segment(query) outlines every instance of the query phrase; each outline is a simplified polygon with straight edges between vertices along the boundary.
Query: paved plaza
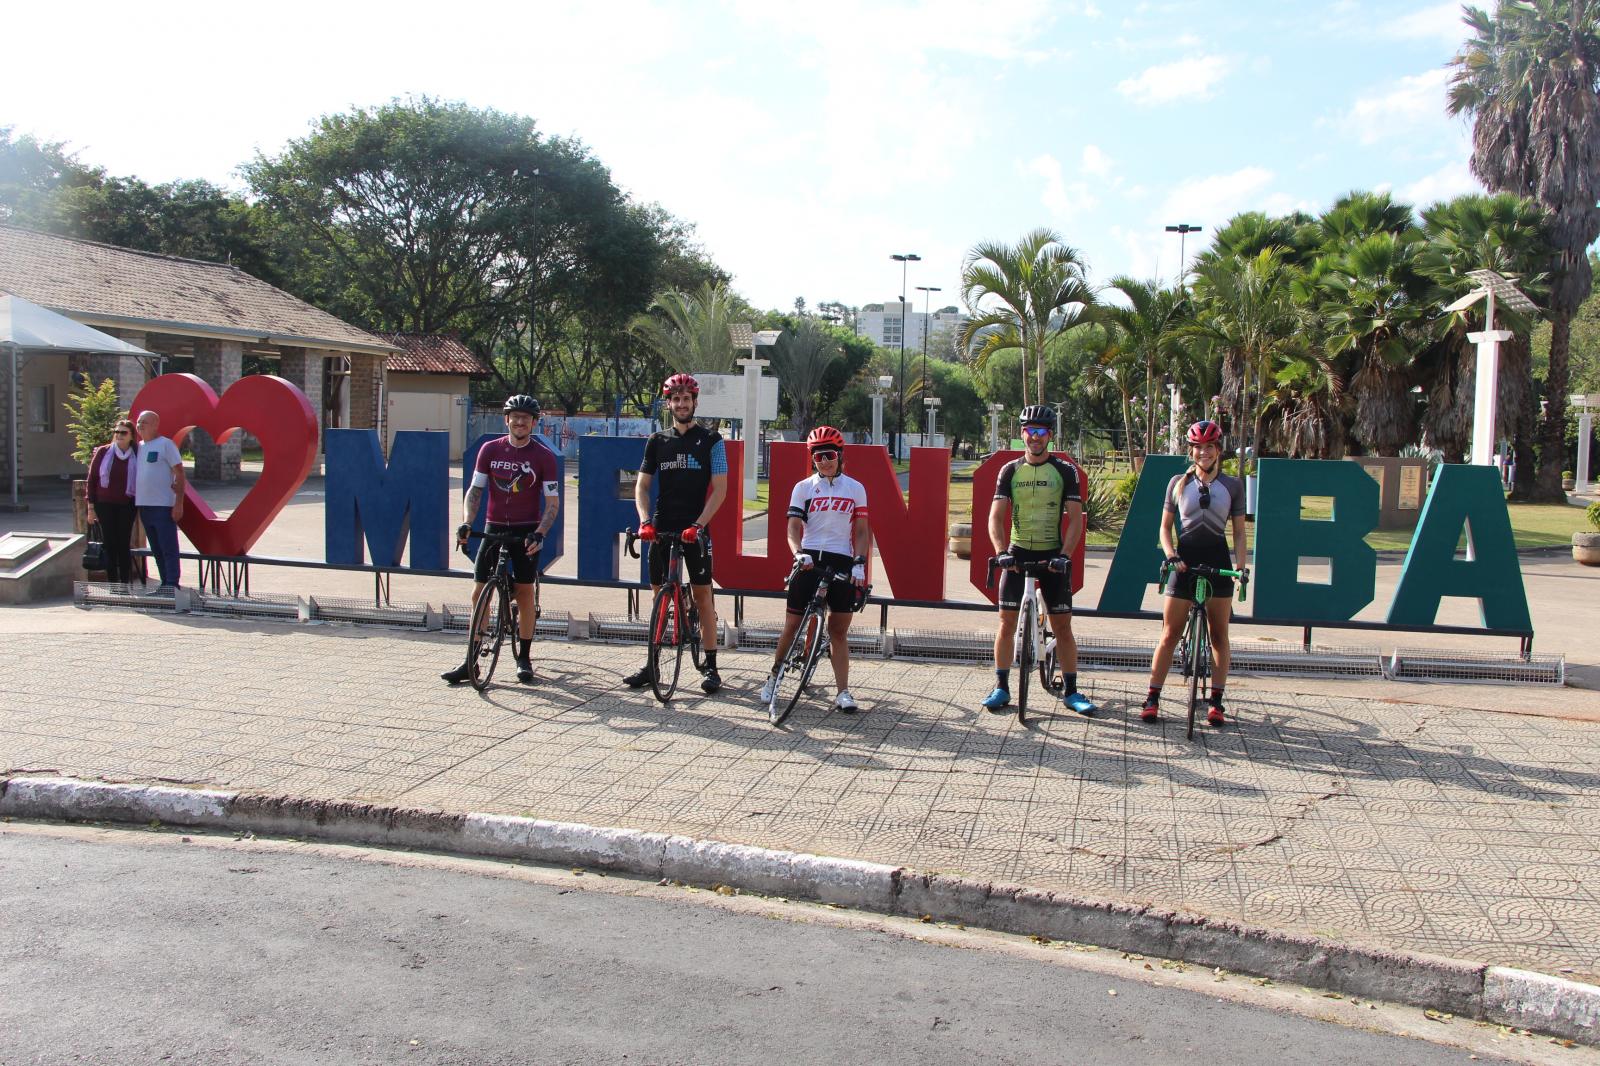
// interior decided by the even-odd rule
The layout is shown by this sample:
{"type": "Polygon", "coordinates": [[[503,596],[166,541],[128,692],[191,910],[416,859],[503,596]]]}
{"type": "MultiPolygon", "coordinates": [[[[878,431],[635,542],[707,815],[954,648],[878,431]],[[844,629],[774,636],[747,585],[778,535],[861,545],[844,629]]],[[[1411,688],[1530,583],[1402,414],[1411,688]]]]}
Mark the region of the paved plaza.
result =
{"type": "MultiPolygon", "coordinates": [[[[1059,713],[1028,728],[973,709],[992,676],[979,668],[858,658],[851,683],[867,713],[829,714],[822,699],[800,707],[783,730],[770,728],[752,698],[768,660],[754,653],[724,653],[725,692],[683,695],[667,707],[619,682],[640,660],[640,648],[589,642],[541,642],[536,685],[498,684],[482,695],[442,685],[436,672],[458,661],[459,638],[362,627],[256,624],[56,606],[6,611],[7,654],[0,662],[0,774],[45,773],[133,782],[174,782],[264,793],[446,810],[513,814],[650,830],[890,863],[1244,920],[1253,924],[1594,980],[1600,975],[1600,724],[1567,716],[1497,713],[1425,703],[1430,685],[1239,680],[1229,688],[1237,725],[1187,741],[1175,712],[1156,728],[1136,721],[1142,678],[1119,674],[1085,674],[1087,692],[1105,707],[1093,721],[1059,713]]],[[[1480,704],[1595,694],[1476,687],[1480,704]]]]}

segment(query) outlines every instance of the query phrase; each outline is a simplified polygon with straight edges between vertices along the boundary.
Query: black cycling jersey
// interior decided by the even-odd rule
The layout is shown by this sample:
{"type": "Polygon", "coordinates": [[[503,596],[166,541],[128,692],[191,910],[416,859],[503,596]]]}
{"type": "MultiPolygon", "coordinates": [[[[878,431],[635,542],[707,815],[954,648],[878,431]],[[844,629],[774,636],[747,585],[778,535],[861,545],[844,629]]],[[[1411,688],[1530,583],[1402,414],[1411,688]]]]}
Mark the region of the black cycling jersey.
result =
{"type": "Polygon", "coordinates": [[[725,447],[721,435],[696,422],[688,431],[680,434],[673,427],[653,434],[647,442],[641,472],[656,479],[657,495],[652,523],[661,529],[680,530],[694,523],[704,507],[713,474],[727,474],[725,447]]]}

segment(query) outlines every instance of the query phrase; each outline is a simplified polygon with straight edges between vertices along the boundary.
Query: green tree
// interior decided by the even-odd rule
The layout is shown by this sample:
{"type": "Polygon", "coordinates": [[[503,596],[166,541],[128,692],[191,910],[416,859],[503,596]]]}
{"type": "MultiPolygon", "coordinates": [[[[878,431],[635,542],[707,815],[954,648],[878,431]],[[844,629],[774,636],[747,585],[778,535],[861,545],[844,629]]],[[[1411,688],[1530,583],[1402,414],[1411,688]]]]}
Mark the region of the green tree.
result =
{"type": "Polygon", "coordinates": [[[729,325],[749,321],[754,316],[750,308],[725,284],[707,283],[694,293],[672,290],[658,293],[647,312],[633,317],[630,328],[636,339],[674,371],[693,373],[731,373],[736,355],[729,332],[729,325]]]}
{"type": "MultiPolygon", "coordinates": [[[[1113,278],[1109,286],[1127,301],[1127,305],[1104,303],[1098,310],[1099,320],[1112,331],[1115,345],[1143,369],[1143,430],[1140,448],[1145,454],[1154,449],[1159,406],[1155,397],[1157,376],[1179,373],[1189,356],[1188,338],[1183,330],[1191,318],[1189,301],[1183,292],[1163,287],[1157,280],[1140,280],[1124,275],[1113,278]]],[[[1128,373],[1124,366],[1118,373],[1128,373]]]]}
{"type": "Polygon", "coordinates": [[[112,440],[112,431],[117,421],[128,417],[128,412],[118,407],[115,383],[110,379],[105,379],[95,388],[84,388],[72,394],[63,405],[70,418],[66,428],[74,435],[75,447],[73,457],[77,462],[86,466],[92,460],[94,449],[112,440]]]}
{"type": "Polygon", "coordinates": [[[1456,56],[1447,105],[1450,115],[1468,114],[1474,119],[1471,168],[1490,188],[1532,198],[1546,210],[1553,252],[1549,313],[1552,326],[1537,484],[1538,497],[1556,502],[1565,499],[1559,480],[1566,459],[1564,446],[1572,318],[1592,289],[1592,270],[1586,250],[1600,237],[1600,22],[1600,8],[1588,0],[1506,0],[1492,15],[1477,7],[1467,7],[1463,16],[1471,36],[1456,56]]]}
{"type": "Polygon", "coordinates": [[[791,328],[780,335],[772,353],[772,366],[779,379],[780,387],[789,400],[792,427],[801,434],[809,433],[816,423],[815,416],[823,382],[827,371],[842,355],[837,339],[822,323],[812,317],[800,317],[791,328]]]}
{"type": "Polygon", "coordinates": [[[973,361],[980,366],[998,351],[1014,348],[1022,351],[1021,403],[1045,402],[1045,352],[1052,338],[1073,327],[1096,302],[1082,257],[1053,231],[1043,228],[1029,232],[1015,245],[986,241],[971,248],[963,262],[962,298],[972,316],[961,331],[959,342],[963,351],[971,351],[978,342],[973,361]],[[1031,373],[1037,383],[1030,402],[1029,377],[1031,373]]]}

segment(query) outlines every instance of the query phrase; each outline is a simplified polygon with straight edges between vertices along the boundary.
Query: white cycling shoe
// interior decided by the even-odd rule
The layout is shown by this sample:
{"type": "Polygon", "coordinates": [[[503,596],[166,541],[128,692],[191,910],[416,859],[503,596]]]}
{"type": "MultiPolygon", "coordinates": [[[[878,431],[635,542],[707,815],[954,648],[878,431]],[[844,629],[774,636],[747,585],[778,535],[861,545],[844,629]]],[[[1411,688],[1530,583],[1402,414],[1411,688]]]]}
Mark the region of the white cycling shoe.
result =
{"type": "Polygon", "coordinates": [[[770,704],[774,698],[776,682],[776,678],[770,674],[760,689],[758,699],[763,704],[770,704]]]}
{"type": "Polygon", "coordinates": [[[840,689],[833,704],[835,709],[844,713],[853,713],[859,710],[859,705],[847,689],[840,689]]]}

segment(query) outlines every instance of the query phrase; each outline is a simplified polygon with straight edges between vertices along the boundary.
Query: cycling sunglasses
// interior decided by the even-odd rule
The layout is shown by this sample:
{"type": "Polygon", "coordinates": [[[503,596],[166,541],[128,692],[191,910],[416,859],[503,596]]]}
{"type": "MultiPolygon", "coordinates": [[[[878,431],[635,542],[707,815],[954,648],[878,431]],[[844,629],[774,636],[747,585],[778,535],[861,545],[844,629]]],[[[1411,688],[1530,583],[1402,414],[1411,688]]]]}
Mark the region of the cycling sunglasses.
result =
{"type": "Polygon", "coordinates": [[[838,452],[834,450],[816,450],[811,453],[813,461],[830,460],[837,460],[838,456],[838,452]]]}
{"type": "Polygon", "coordinates": [[[1208,484],[1201,482],[1198,492],[1199,496],[1199,502],[1201,510],[1209,510],[1211,505],[1210,488],[1208,484]]]}
{"type": "Polygon", "coordinates": [[[1048,427],[1025,426],[1022,431],[1025,437],[1039,437],[1048,436],[1051,431],[1048,427]]]}

